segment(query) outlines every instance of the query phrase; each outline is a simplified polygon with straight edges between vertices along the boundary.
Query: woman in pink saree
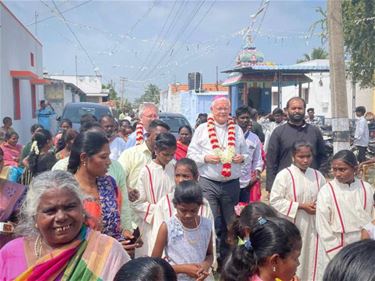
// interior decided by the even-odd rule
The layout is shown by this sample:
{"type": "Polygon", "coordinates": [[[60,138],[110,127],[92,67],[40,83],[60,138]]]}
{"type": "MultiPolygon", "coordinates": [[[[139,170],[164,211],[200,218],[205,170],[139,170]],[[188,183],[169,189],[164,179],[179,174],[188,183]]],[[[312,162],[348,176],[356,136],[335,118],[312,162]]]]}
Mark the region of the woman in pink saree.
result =
{"type": "Polygon", "coordinates": [[[20,156],[22,151],[22,145],[18,144],[19,135],[15,132],[10,132],[5,135],[5,142],[3,142],[0,146],[4,153],[4,164],[5,166],[9,166],[18,167],[19,161],[20,156]]]}
{"type": "Polygon", "coordinates": [[[34,178],[29,188],[21,213],[21,220],[15,231],[22,236],[5,245],[0,251],[0,280],[43,280],[47,281],[58,280],[113,280],[116,273],[130,258],[119,242],[108,236],[88,228],[85,223],[86,218],[81,200],[83,197],[77,182],[70,173],[62,171],[50,171],[41,174],[34,178]]]}

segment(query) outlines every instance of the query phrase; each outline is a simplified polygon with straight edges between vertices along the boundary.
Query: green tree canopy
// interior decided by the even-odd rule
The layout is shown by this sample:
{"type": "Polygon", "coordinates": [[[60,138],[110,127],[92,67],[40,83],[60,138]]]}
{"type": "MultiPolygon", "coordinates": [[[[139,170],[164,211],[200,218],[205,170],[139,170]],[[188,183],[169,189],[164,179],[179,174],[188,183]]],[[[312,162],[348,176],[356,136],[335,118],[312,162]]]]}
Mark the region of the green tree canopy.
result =
{"type": "MultiPolygon", "coordinates": [[[[375,0],[344,0],[342,3],[344,42],[346,57],[349,62],[348,67],[348,71],[354,81],[359,82],[362,88],[375,86],[375,0]]],[[[322,31],[320,35],[323,43],[328,39],[327,19],[327,12],[321,7],[315,10],[321,15],[321,19],[313,24],[310,29],[310,33],[313,33],[317,26],[320,26],[322,31]]]]}
{"type": "Polygon", "coordinates": [[[347,0],[343,2],[343,12],[344,34],[345,49],[350,58],[349,71],[354,81],[359,82],[361,87],[370,87],[375,86],[375,81],[374,77],[375,69],[375,2],[372,0],[347,0]]]}
{"type": "Polygon", "coordinates": [[[306,54],[306,53],[302,56],[305,56],[301,59],[297,60],[297,64],[298,63],[304,62],[317,59],[327,59],[328,57],[328,52],[324,49],[320,47],[318,48],[313,48],[311,54],[306,54]]]}
{"type": "Polygon", "coordinates": [[[140,104],[144,102],[150,102],[154,103],[158,105],[160,101],[160,90],[157,86],[153,84],[150,84],[146,87],[145,92],[140,98],[136,99],[135,103],[139,105],[140,104]]]}

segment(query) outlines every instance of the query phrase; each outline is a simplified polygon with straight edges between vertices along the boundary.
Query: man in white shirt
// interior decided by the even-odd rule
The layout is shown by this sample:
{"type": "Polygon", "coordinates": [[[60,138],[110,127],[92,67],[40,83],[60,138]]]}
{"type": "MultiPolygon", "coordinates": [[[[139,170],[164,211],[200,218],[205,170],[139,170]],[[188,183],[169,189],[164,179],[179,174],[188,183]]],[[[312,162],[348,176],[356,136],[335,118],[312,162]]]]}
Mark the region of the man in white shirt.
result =
{"type": "Polygon", "coordinates": [[[353,144],[358,148],[358,154],[357,159],[359,163],[364,162],[366,159],[366,152],[369,141],[369,131],[367,122],[364,116],[366,112],[366,108],[363,106],[358,106],[355,111],[357,117],[359,118],[356,123],[356,127],[355,131],[354,140],[353,144]]]}
{"type": "Polygon", "coordinates": [[[216,232],[220,232],[220,261],[224,260],[228,252],[229,247],[226,243],[227,230],[230,224],[234,214],[234,207],[239,201],[240,186],[239,179],[241,175],[241,164],[248,160],[248,148],[246,144],[242,130],[238,125],[235,125],[233,120],[229,115],[231,106],[229,100],[225,97],[217,97],[212,103],[211,107],[212,115],[208,117],[208,122],[203,124],[199,125],[195,132],[188,149],[187,157],[195,161],[198,167],[200,177],[199,182],[202,187],[204,196],[208,200],[215,218],[221,218],[220,229],[218,224],[215,225],[216,232]]]}
{"type": "Polygon", "coordinates": [[[139,123],[137,125],[136,131],[129,135],[128,139],[126,143],[126,149],[130,148],[138,144],[142,144],[146,139],[147,138],[148,128],[150,124],[153,120],[158,119],[158,110],[157,106],[153,103],[147,102],[140,104],[138,115],[140,119],[139,123]],[[141,138],[137,140],[137,138],[141,138]]]}
{"type": "Polygon", "coordinates": [[[105,115],[100,118],[99,122],[105,133],[109,141],[110,149],[110,156],[109,156],[111,160],[117,160],[125,149],[126,143],[122,138],[118,137],[115,133],[115,123],[114,118],[110,115],[105,115]]]}

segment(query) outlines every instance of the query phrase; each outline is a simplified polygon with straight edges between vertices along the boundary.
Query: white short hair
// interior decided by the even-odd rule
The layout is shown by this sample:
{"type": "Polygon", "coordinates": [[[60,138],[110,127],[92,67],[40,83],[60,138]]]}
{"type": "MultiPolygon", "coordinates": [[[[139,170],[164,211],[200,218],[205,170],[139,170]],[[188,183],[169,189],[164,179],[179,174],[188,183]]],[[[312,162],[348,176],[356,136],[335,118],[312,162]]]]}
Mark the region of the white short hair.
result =
{"type": "Polygon", "coordinates": [[[145,102],[141,104],[140,104],[138,112],[138,116],[141,117],[146,109],[149,108],[153,108],[157,111],[156,112],[158,111],[158,107],[154,103],[150,102],[145,102]]]}
{"type": "Polygon", "coordinates": [[[222,99],[226,100],[228,103],[230,107],[231,103],[228,97],[224,96],[219,97],[214,99],[213,100],[211,103],[211,107],[213,107],[217,101],[222,100],[224,100],[222,99]]]}

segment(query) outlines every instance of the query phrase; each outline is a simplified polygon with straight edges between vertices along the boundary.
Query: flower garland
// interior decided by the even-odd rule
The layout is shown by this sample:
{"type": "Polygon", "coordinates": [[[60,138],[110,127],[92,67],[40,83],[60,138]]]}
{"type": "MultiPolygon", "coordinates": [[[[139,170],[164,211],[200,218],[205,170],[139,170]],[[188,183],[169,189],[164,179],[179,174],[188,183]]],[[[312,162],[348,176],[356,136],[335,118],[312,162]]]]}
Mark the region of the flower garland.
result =
{"type": "Polygon", "coordinates": [[[211,145],[215,155],[220,157],[220,161],[223,165],[221,173],[223,177],[230,177],[231,175],[232,160],[235,155],[235,125],[234,120],[230,117],[227,122],[228,128],[228,133],[227,146],[225,150],[220,146],[218,140],[215,127],[215,123],[213,117],[209,116],[207,120],[207,124],[209,137],[211,145]]]}
{"type": "Polygon", "coordinates": [[[144,141],[143,131],[144,127],[143,129],[143,124],[142,122],[138,122],[137,126],[136,127],[136,145],[139,145],[143,143],[144,141]]]}

